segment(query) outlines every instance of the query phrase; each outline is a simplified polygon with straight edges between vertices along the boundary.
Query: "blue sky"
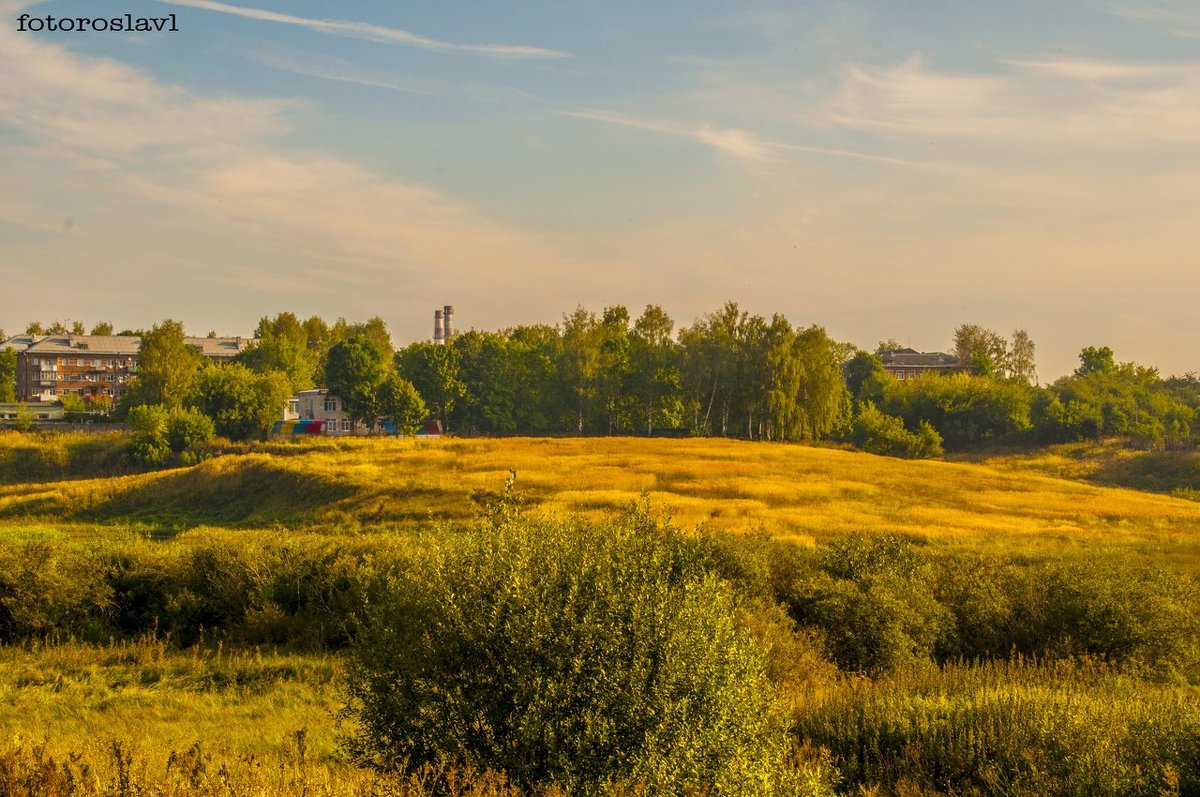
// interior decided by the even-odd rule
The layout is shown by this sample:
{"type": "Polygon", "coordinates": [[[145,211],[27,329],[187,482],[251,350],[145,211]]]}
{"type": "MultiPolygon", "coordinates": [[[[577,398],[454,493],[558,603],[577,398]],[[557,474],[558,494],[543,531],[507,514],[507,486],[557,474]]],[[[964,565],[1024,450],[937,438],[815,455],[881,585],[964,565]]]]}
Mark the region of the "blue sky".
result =
{"type": "Polygon", "coordinates": [[[1039,348],[1039,375],[1047,381],[1071,370],[1080,347],[1099,344],[1170,373],[1200,370],[1196,264],[1200,234],[1200,5],[1164,0],[1009,2],[642,3],[353,3],[190,0],[26,3],[0,0],[0,163],[0,325],[11,332],[30,320],[77,319],[140,327],[173,316],[196,332],[249,333],[260,316],[286,310],[335,318],[384,317],[399,344],[428,335],[433,307],[455,303],[460,326],[493,329],[519,323],[554,322],[575,306],[661,304],[682,325],[732,299],[756,314],[783,313],[797,324],[821,323],[835,336],[868,347],[889,337],[925,350],[946,349],[959,322],[1029,331],[1039,348]],[[16,32],[19,14],[40,16],[177,16],[179,33],[16,32]]]}

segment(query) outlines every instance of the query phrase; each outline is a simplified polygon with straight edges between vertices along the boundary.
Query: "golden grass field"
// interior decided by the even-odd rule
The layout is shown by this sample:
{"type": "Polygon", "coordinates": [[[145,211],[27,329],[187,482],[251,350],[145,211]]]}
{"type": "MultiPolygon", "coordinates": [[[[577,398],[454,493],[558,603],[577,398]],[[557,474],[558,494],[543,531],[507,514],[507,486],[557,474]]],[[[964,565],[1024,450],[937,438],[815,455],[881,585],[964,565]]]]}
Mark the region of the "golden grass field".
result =
{"type": "MultiPolygon", "coordinates": [[[[893,532],[928,540],[934,548],[1033,553],[1086,549],[1155,560],[1174,568],[1200,573],[1200,501],[1085,482],[1137,459],[1121,451],[1095,457],[1093,448],[1066,448],[958,462],[901,460],[830,448],[711,439],[575,438],[447,439],[438,440],[344,439],[226,446],[226,453],[191,467],[105,477],[0,484],[0,542],[133,535],[198,540],[210,535],[364,534],[378,535],[470,520],[487,493],[500,491],[511,468],[517,472],[517,491],[534,514],[605,516],[647,495],[655,511],[669,514],[677,526],[735,533],[760,531],[806,546],[849,532],[893,532]]],[[[104,645],[26,643],[0,647],[0,768],[13,755],[32,768],[39,744],[59,759],[80,754],[101,785],[118,776],[111,744],[120,739],[150,782],[171,775],[169,762],[203,740],[214,793],[290,794],[302,786],[315,794],[352,794],[371,788],[372,776],[339,759],[336,711],[343,702],[337,683],[342,657],[199,646],[186,651],[148,639],[104,645]],[[270,781],[270,787],[227,789],[217,775],[227,767],[239,777],[270,781]],[[303,738],[307,760],[296,749],[303,738]]],[[[37,439],[0,433],[0,462],[7,448],[59,447],[56,457],[68,458],[72,437],[37,439]]],[[[860,690],[859,682],[817,669],[824,689],[860,690]]],[[[181,786],[178,795],[210,794],[181,786]]],[[[86,452],[100,446],[95,440],[81,440],[86,452]]]]}
{"type": "Polygon", "coordinates": [[[1150,553],[1178,553],[1191,560],[1199,553],[1200,503],[1162,495],[1094,485],[1044,474],[1054,465],[1013,457],[986,462],[907,461],[836,449],[718,439],[609,438],[411,439],[351,439],[259,444],[243,454],[219,456],[192,467],[117,477],[0,486],[0,530],[10,534],[72,533],[113,526],[184,531],[197,527],[242,528],[309,528],[345,531],[412,528],[433,521],[467,521],[475,510],[474,492],[500,490],[510,468],[517,471],[517,489],[537,513],[599,515],[623,508],[644,495],[683,528],[703,527],[738,533],[761,530],[802,545],[851,531],[901,533],[953,545],[988,547],[1101,545],[1136,546],[1150,553]]]}

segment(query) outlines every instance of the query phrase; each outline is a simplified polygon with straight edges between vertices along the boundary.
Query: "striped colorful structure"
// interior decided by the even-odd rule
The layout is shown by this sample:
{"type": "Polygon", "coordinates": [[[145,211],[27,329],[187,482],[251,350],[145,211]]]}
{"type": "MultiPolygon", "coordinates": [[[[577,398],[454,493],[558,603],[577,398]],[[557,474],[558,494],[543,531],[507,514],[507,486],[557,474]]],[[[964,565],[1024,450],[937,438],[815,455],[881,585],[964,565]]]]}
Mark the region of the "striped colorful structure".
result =
{"type": "Polygon", "coordinates": [[[325,420],[314,420],[304,419],[302,420],[286,420],[276,421],[272,430],[272,436],[288,436],[317,435],[322,434],[324,430],[325,420]]]}

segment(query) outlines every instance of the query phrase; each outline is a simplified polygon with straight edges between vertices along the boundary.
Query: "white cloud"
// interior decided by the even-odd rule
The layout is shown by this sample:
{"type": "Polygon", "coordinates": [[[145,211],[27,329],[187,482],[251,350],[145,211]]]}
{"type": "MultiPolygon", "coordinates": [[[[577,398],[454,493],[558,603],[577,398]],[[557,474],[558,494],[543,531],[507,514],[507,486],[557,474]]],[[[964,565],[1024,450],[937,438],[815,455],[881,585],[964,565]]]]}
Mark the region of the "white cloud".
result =
{"type": "Polygon", "coordinates": [[[1032,142],[1051,147],[1067,146],[1078,152],[1079,145],[1098,150],[1147,146],[1148,142],[1190,143],[1200,136],[1200,63],[1156,63],[1060,58],[998,61],[1007,70],[984,74],[957,73],[932,68],[921,54],[915,54],[892,68],[851,67],[826,107],[826,118],[835,125],[908,138],[929,137],[998,142],[1010,147],[1032,142]]]}
{"type": "Polygon", "coordinates": [[[702,143],[723,154],[742,160],[756,162],[778,160],[790,153],[802,153],[909,166],[922,165],[912,161],[850,150],[793,144],[765,139],[751,131],[734,128],[719,128],[706,124],[695,127],[676,125],[658,121],[642,119],[603,111],[586,109],[566,109],[558,111],[563,115],[686,138],[702,143]]]}
{"type": "Polygon", "coordinates": [[[1144,2],[1132,2],[1119,4],[1114,9],[1115,13],[1122,17],[1151,23],[1160,26],[1170,34],[1185,38],[1200,38],[1200,9],[1193,0],[1148,0],[1144,2]]]}
{"type": "Polygon", "coordinates": [[[207,10],[252,19],[292,25],[323,33],[384,43],[411,46],[431,51],[517,59],[569,57],[569,52],[531,46],[490,43],[464,44],[441,41],[400,29],[359,22],[340,20],[314,19],[260,9],[231,5],[213,0],[158,0],[164,4],[207,10]]]}
{"type": "MultiPolygon", "coordinates": [[[[206,328],[258,317],[278,304],[362,317],[378,313],[393,317],[397,309],[442,291],[453,280],[460,301],[487,301],[557,259],[538,236],[497,222],[468,205],[426,187],[379,176],[341,157],[288,148],[287,136],[305,108],[288,99],[199,96],[114,60],[73,54],[61,46],[4,29],[0,35],[0,161],[6,164],[0,179],[0,224],[7,227],[3,261],[52,270],[62,284],[90,286],[45,300],[55,314],[90,318],[99,313],[135,326],[172,314],[206,328]],[[75,221],[68,234],[62,224],[68,216],[75,221]]],[[[0,291],[0,318],[47,313],[27,293],[0,291]]]]}

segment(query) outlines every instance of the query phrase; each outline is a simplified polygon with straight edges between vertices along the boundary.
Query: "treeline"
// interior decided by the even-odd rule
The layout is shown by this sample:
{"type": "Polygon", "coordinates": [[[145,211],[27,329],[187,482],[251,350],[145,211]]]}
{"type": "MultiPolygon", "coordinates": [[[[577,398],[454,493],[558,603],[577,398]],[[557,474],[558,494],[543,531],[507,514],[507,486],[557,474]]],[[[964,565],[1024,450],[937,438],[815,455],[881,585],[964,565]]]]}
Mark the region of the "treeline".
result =
{"type": "Polygon", "coordinates": [[[885,372],[882,356],[901,347],[888,340],[871,353],[832,339],[821,326],[796,327],[778,313],[769,320],[729,304],[680,329],[661,307],[649,304],[636,319],[620,304],[597,313],[579,307],[556,325],[522,325],[499,331],[466,331],[442,345],[419,341],[395,351],[385,323],[377,317],[362,323],[301,319],[288,312],[260,320],[252,347],[239,354],[233,366],[208,366],[182,339],[182,325],[169,320],[143,333],[142,363],[117,414],[140,404],[160,404],[170,413],[190,406],[211,419],[217,434],[240,440],[266,434],[288,394],[321,386],[340,396],[353,417],[372,428],[382,423],[403,433],[431,416],[459,434],[692,434],[789,441],[841,440],[876,453],[919,458],[994,443],[1043,444],[1118,436],[1142,448],[1194,448],[1200,381],[1193,375],[1163,379],[1154,368],[1116,361],[1109,347],[1083,349],[1078,370],[1046,387],[1036,385],[1035,345],[1023,329],[1007,338],[975,324],[956,328],[953,347],[962,371],[899,381],[885,372]]]}
{"type": "Polygon", "coordinates": [[[989,360],[975,357],[978,371],[900,381],[886,375],[879,355],[860,352],[847,365],[848,380],[858,408],[851,437],[859,446],[882,453],[919,456],[938,453],[938,442],[957,450],[992,443],[1046,444],[1114,437],[1140,448],[1193,449],[1197,443],[1197,415],[1200,411],[1200,380],[1194,375],[1161,379],[1156,369],[1131,363],[1117,363],[1110,348],[1087,347],[1080,354],[1080,365],[1072,374],[1044,387],[1033,386],[1023,378],[998,374],[989,360]]]}
{"type": "Polygon", "coordinates": [[[463,433],[502,434],[506,433],[651,434],[660,429],[777,440],[813,440],[829,435],[851,407],[840,365],[854,348],[833,341],[821,327],[795,328],[783,317],[752,316],[731,303],[676,333],[675,323],[661,307],[650,305],[635,320],[624,306],[607,307],[600,315],[579,307],[558,325],[517,326],[500,332],[469,331],[455,335],[446,346],[419,341],[394,352],[385,334],[357,334],[331,344],[289,312],[259,323],[256,347],[239,358],[255,370],[272,369],[288,374],[296,390],[321,385],[342,394],[356,415],[371,420],[379,390],[391,374],[412,384],[430,411],[450,429],[463,433]],[[330,362],[340,357],[348,366],[329,371],[330,362]]]}

